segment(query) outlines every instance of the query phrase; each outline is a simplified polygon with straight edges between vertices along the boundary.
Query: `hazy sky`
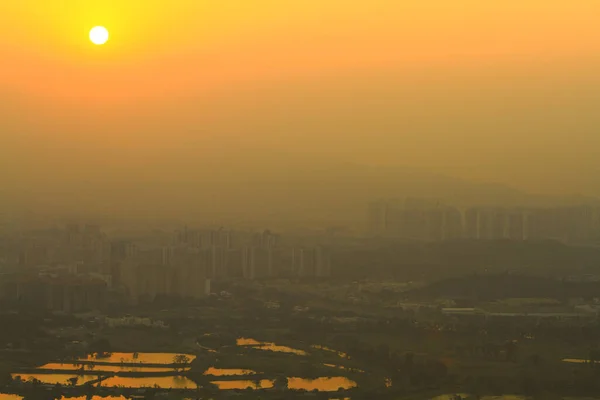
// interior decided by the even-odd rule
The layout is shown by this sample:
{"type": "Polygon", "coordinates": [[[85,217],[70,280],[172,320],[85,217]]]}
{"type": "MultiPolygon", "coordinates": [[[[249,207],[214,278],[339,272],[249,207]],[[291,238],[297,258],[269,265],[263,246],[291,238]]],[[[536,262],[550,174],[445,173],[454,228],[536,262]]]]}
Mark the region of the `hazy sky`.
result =
{"type": "Polygon", "coordinates": [[[301,158],[310,163],[327,158],[332,160],[419,167],[477,181],[496,181],[537,192],[600,194],[600,0],[261,0],[0,0],[0,176],[5,190],[16,182],[57,182],[161,175],[165,177],[194,173],[197,160],[209,158],[224,164],[255,163],[268,158],[301,158]],[[107,45],[98,47],[89,43],[88,32],[93,25],[106,25],[112,35],[107,45]]]}

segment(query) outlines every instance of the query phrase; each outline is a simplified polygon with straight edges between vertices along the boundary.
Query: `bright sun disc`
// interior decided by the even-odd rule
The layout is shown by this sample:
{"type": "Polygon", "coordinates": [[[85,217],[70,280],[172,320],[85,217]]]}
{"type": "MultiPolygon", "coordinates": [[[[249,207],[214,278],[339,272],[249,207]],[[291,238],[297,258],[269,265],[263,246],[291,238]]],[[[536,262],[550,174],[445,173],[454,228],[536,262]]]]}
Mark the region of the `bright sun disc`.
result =
{"type": "Polygon", "coordinates": [[[97,26],[93,28],[92,28],[89,34],[90,39],[94,44],[99,45],[105,44],[108,40],[109,37],[109,33],[107,29],[101,26],[97,26]]]}

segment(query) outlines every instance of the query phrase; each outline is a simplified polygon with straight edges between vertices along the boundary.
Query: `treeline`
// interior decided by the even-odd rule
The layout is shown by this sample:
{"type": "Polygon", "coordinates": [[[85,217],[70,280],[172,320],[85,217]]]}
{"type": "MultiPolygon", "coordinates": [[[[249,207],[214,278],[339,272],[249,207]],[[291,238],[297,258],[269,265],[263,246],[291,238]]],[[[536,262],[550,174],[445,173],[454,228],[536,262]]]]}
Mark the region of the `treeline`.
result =
{"type": "Polygon", "coordinates": [[[337,279],[360,279],[373,278],[405,280],[439,279],[477,272],[490,272],[520,271],[545,275],[551,274],[559,276],[600,272],[600,248],[568,246],[555,241],[525,241],[521,242],[505,240],[491,241],[461,240],[435,243],[388,241],[368,246],[341,248],[336,250],[332,256],[332,272],[337,279]]]}
{"type": "MultiPolygon", "coordinates": [[[[565,395],[582,396],[600,393],[600,351],[594,347],[589,352],[589,364],[557,367],[556,360],[547,360],[543,354],[522,354],[519,341],[503,340],[497,335],[486,339],[481,333],[486,328],[492,329],[497,325],[466,325],[462,327],[423,325],[392,320],[388,321],[381,320],[375,323],[360,323],[354,332],[331,335],[332,324],[313,322],[292,324],[297,331],[298,336],[309,340],[330,337],[330,346],[349,355],[352,360],[364,366],[367,371],[376,371],[390,378],[391,387],[380,387],[382,398],[432,390],[443,390],[447,392],[466,392],[484,395],[496,395],[518,393],[548,399],[547,393],[559,393],[565,395]],[[446,359],[439,359],[434,356],[399,351],[384,344],[374,344],[363,339],[362,332],[378,332],[395,333],[400,337],[408,340],[426,336],[434,332],[445,336],[449,343],[456,343],[454,361],[461,361],[469,358],[492,361],[498,368],[486,369],[464,370],[460,368],[450,368],[446,363],[446,359]],[[464,338],[463,333],[468,331],[471,335],[464,338]],[[500,368],[498,362],[507,367],[500,368]]],[[[600,328],[573,328],[570,333],[599,337],[600,328]]],[[[552,336],[553,326],[539,327],[537,334],[552,336]]],[[[502,334],[511,335],[513,330],[503,330],[502,334]]],[[[565,329],[557,338],[568,333],[565,329]]]]}
{"type": "Polygon", "coordinates": [[[475,301],[490,301],[509,298],[551,298],[561,300],[576,298],[582,298],[590,301],[600,295],[600,282],[571,282],[564,279],[558,279],[512,273],[487,274],[483,273],[451,278],[436,282],[428,286],[405,293],[406,297],[412,299],[427,299],[442,298],[469,299],[475,301]]]}

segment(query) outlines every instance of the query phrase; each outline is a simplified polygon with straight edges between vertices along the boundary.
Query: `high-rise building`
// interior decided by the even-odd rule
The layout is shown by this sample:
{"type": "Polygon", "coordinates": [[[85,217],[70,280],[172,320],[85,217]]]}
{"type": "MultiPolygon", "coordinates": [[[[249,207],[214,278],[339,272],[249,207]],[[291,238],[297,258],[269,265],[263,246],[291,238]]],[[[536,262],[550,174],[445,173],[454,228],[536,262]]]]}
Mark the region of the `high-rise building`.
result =
{"type": "Polygon", "coordinates": [[[437,241],[460,238],[462,234],[462,215],[458,209],[443,204],[437,199],[408,198],[404,201],[395,200],[374,202],[369,205],[369,229],[372,234],[376,234],[412,240],[437,241]]]}
{"type": "Polygon", "coordinates": [[[505,213],[502,209],[492,208],[475,207],[468,209],[465,213],[465,236],[471,239],[490,240],[506,238],[507,233],[507,218],[505,213]]]}
{"type": "Polygon", "coordinates": [[[528,239],[528,222],[527,213],[522,210],[514,210],[509,212],[507,217],[508,219],[507,238],[514,241],[520,241],[528,239]]]}
{"type": "Polygon", "coordinates": [[[329,251],[322,247],[316,247],[314,248],[297,248],[293,249],[292,260],[293,265],[292,268],[296,276],[301,278],[328,277],[331,275],[331,260],[329,251]]]}
{"type": "Polygon", "coordinates": [[[445,207],[444,212],[443,240],[453,240],[461,238],[463,235],[463,231],[462,214],[457,208],[453,207],[445,207]]]}
{"type": "Polygon", "coordinates": [[[592,206],[578,206],[576,207],[535,208],[528,209],[514,208],[510,209],[492,208],[470,208],[465,213],[465,229],[466,237],[491,240],[505,239],[516,240],[556,240],[568,243],[589,243],[600,231],[600,216],[592,206]]]}
{"type": "Polygon", "coordinates": [[[322,247],[318,247],[314,249],[315,253],[315,273],[316,277],[320,278],[331,277],[331,259],[330,254],[328,250],[322,247]]]}
{"type": "Polygon", "coordinates": [[[173,259],[174,253],[174,248],[169,246],[167,247],[162,247],[161,252],[161,265],[165,266],[167,265],[171,265],[173,259]]]}
{"type": "Polygon", "coordinates": [[[383,234],[387,233],[388,229],[388,219],[389,207],[386,201],[377,201],[369,204],[368,213],[368,229],[371,234],[383,234]]]}
{"type": "Polygon", "coordinates": [[[243,259],[242,263],[243,267],[243,276],[247,279],[261,279],[275,277],[276,273],[274,262],[274,251],[272,248],[256,247],[247,247],[243,249],[243,259]]]}
{"type": "Polygon", "coordinates": [[[493,209],[487,208],[480,208],[478,211],[478,239],[489,240],[494,239],[494,223],[496,219],[494,217],[494,213],[493,209]]]}
{"type": "Polygon", "coordinates": [[[470,208],[465,211],[465,217],[464,215],[465,223],[465,237],[469,239],[479,239],[479,209],[475,208],[470,208]]]}
{"type": "Polygon", "coordinates": [[[226,251],[225,260],[226,265],[225,268],[227,277],[233,279],[238,279],[244,277],[243,263],[244,249],[230,249],[226,251]]]}
{"type": "MultiPolygon", "coordinates": [[[[157,262],[146,262],[153,260],[142,253],[137,257],[124,260],[120,267],[120,281],[127,289],[132,302],[137,302],[141,299],[151,300],[160,295],[177,296],[199,298],[206,295],[207,268],[212,258],[212,254],[206,254],[202,251],[189,251],[184,248],[174,248],[170,247],[168,261],[163,257],[157,262]]],[[[148,254],[156,253],[149,250],[148,254]]],[[[159,253],[163,254],[163,247],[159,253]]]]}

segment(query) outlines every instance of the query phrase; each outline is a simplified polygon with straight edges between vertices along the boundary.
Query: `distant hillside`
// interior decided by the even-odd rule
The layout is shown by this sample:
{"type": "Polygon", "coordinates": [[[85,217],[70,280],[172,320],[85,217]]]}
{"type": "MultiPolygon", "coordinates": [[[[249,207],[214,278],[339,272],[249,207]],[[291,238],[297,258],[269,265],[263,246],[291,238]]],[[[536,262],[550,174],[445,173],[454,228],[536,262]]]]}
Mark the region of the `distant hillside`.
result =
{"type": "Polygon", "coordinates": [[[10,194],[3,199],[19,207],[24,206],[36,211],[93,213],[107,215],[145,216],[157,218],[211,219],[227,223],[246,220],[300,224],[342,224],[359,226],[365,223],[367,203],[380,198],[431,197],[462,207],[471,205],[540,206],[597,202],[597,199],[578,197],[563,198],[533,195],[500,184],[478,184],[417,169],[401,167],[376,167],[353,164],[336,164],[295,157],[262,160],[250,157],[231,162],[213,156],[212,158],[185,158],[181,160],[169,160],[168,168],[160,162],[148,165],[141,169],[122,169],[114,172],[108,168],[86,171],[85,178],[74,175],[67,179],[57,174],[50,179],[33,183],[28,180],[11,183],[10,194]]]}
{"type": "Polygon", "coordinates": [[[452,278],[437,282],[423,288],[413,290],[405,294],[410,299],[437,299],[441,298],[452,299],[467,299],[479,301],[490,301],[509,298],[553,298],[564,299],[581,297],[590,299],[597,296],[600,291],[600,282],[583,283],[577,282],[567,282],[554,279],[514,274],[496,274],[492,275],[474,275],[452,278]]]}
{"type": "Polygon", "coordinates": [[[500,274],[508,272],[546,277],[551,276],[561,277],[573,275],[600,274],[600,249],[592,247],[569,246],[553,241],[525,242],[511,241],[474,241],[468,240],[434,243],[404,242],[387,242],[380,240],[370,240],[363,246],[341,248],[334,252],[332,262],[334,274],[338,277],[351,280],[370,279],[381,279],[403,281],[417,281],[434,282],[477,274],[500,274]]]}

